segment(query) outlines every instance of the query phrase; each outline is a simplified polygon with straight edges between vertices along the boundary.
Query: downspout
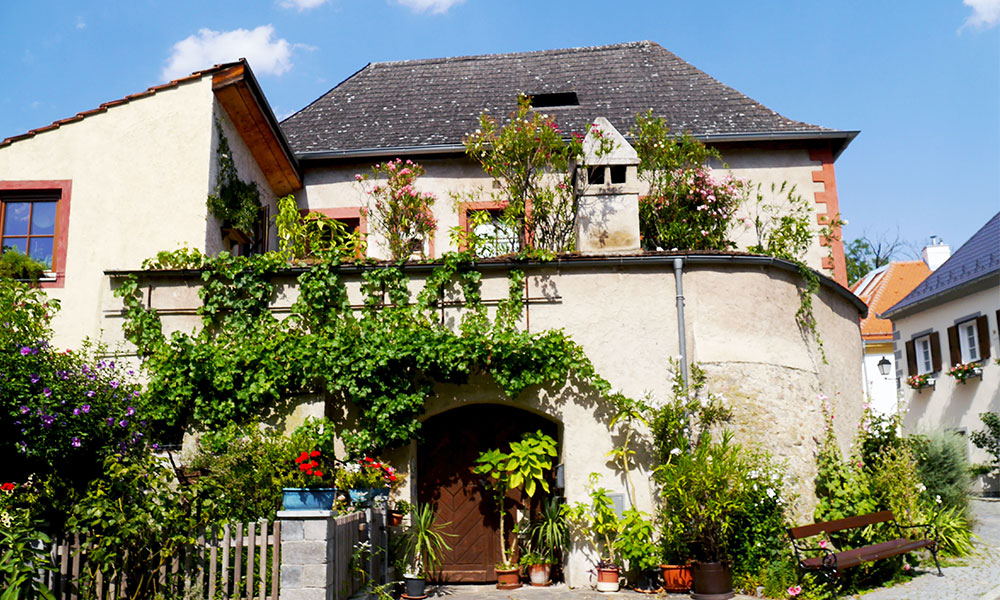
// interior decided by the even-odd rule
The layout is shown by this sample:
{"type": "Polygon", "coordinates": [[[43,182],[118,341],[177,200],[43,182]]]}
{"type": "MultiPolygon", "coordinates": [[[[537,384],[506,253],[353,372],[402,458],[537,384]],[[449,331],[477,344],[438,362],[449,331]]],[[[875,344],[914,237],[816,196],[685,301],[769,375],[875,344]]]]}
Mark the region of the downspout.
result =
{"type": "Polygon", "coordinates": [[[688,365],[686,347],[686,340],[684,310],[683,280],[683,271],[684,259],[680,257],[675,257],[673,261],[675,279],[676,295],[676,305],[679,349],[682,378],[686,389],[688,385],[688,365]]]}

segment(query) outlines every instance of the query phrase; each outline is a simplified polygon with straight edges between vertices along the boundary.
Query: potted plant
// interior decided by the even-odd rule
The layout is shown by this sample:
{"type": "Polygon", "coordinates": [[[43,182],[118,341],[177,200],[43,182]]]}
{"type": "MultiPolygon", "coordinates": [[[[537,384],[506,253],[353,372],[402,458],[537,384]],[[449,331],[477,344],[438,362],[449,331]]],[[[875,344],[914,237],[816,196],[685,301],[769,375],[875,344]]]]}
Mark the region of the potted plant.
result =
{"type": "Polygon", "coordinates": [[[498,580],[497,589],[512,589],[520,587],[520,572],[514,558],[516,551],[516,538],[511,548],[507,548],[505,521],[507,514],[507,497],[510,492],[522,489],[530,499],[539,488],[549,493],[547,476],[553,468],[553,460],[557,455],[555,440],[540,431],[524,434],[520,441],[510,443],[509,452],[505,453],[495,448],[479,454],[474,472],[488,477],[487,485],[492,494],[498,512],[501,560],[495,567],[498,580]]]}
{"type": "Polygon", "coordinates": [[[303,450],[294,460],[294,466],[286,478],[287,486],[283,488],[283,510],[331,510],[337,497],[337,491],[334,485],[336,469],[333,458],[325,455],[319,449],[303,450]]]}
{"type": "Polygon", "coordinates": [[[539,510],[526,525],[523,530],[528,551],[521,559],[521,564],[526,570],[532,586],[546,586],[550,584],[552,565],[557,563],[556,554],[569,543],[569,527],[567,519],[568,508],[560,497],[552,497],[542,502],[539,510]]]}
{"type": "Polygon", "coordinates": [[[929,373],[925,373],[923,374],[913,375],[907,379],[907,384],[911,389],[920,390],[926,387],[934,387],[936,383],[936,379],[929,373]]]}
{"type": "Polygon", "coordinates": [[[707,436],[701,438],[690,453],[681,452],[668,468],[660,471],[661,497],[664,513],[684,524],[683,540],[690,548],[696,560],[692,564],[693,596],[700,600],[724,600],[733,596],[731,573],[728,562],[731,543],[733,539],[735,518],[742,509],[742,473],[748,470],[741,447],[733,443],[731,432],[725,431],[717,443],[707,436]]]}
{"type": "Polygon", "coordinates": [[[956,364],[946,372],[948,375],[956,379],[958,383],[965,383],[967,379],[974,377],[982,377],[982,365],[978,362],[969,362],[967,363],[960,363],[956,364]]]}
{"type": "Polygon", "coordinates": [[[620,524],[613,502],[606,487],[595,487],[601,475],[591,473],[588,488],[590,504],[579,502],[571,506],[568,513],[570,521],[581,535],[597,553],[598,559],[595,564],[597,575],[597,590],[604,592],[617,592],[620,584],[619,573],[619,564],[616,559],[615,541],[618,535],[620,524]]]}
{"type": "Polygon", "coordinates": [[[406,592],[404,597],[410,599],[425,597],[426,576],[440,564],[443,552],[451,550],[444,537],[453,535],[443,531],[450,523],[436,523],[436,514],[431,504],[417,504],[410,510],[410,522],[403,533],[407,566],[404,578],[406,592]]]}
{"type": "Polygon", "coordinates": [[[691,565],[689,559],[691,552],[685,540],[685,524],[679,519],[673,517],[669,520],[660,519],[660,548],[663,561],[660,566],[663,583],[663,592],[684,593],[690,591],[692,583],[691,565]]]}
{"type": "Polygon", "coordinates": [[[347,489],[352,503],[356,505],[368,506],[378,501],[386,502],[389,496],[390,487],[398,483],[399,478],[392,466],[369,457],[364,457],[356,462],[347,464],[338,475],[337,486],[341,489],[347,489]]]}
{"type": "Polygon", "coordinates": [[[637,510],[632,508],[624,511],[619,523],[618,533],[613,544],[621,560],[628,567],[628,579],[632,584],[633,589],[645,593],[654,593],[659,591],[657,567],[659,563],[659,550],[653,540],[654,530],[651,517],[637,510]]]}
{"type": "Polygon", "coordinates": [[[411,511],[411,506],[408,502],[401,500],[395,502],[394,508],[389,511],[389,526],[398,526],[402,524],[403,517],[411,511]]]}

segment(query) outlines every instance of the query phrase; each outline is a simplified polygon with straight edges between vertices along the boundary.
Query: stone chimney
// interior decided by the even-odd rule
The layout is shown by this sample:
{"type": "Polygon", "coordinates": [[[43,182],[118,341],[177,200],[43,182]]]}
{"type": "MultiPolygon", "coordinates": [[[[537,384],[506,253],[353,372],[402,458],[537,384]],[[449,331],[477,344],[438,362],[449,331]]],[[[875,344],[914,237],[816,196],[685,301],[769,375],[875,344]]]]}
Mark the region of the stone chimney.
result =
{"type": "Polygon", "coordinates": [[[951,253],[949,245],[943,243],[938,236],[932,234],[929,245],[925,246],[922,251],[922,256],[925,263],[931,271],[934,271],[950,258],[951,253]]]}
{"type": "Polygon", "coordinates": [[[574,185],[577,201],[575,224],[577,250],[584,254],[619,254],[636,252],[640,249],[638,200],[639,192],[637,169],[639,163],[638,154],[606,118],[598,117],[591,126],[583,142],[583,155],[581,161],[575,168],[574,185]]]}

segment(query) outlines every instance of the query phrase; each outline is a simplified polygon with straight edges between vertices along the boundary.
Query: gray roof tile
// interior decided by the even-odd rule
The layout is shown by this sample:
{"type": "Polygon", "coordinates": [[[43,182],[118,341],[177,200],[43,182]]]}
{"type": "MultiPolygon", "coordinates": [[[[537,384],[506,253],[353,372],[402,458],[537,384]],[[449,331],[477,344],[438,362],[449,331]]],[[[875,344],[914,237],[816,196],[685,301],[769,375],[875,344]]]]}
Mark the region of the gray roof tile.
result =
{"type": "Polygon", "coordinates": [[[598,116],[605,116],[623,133],[629,130],[636,114],[652,108],[656,115],[663,116],[673,131],[689,131],[697,136],[786,132],[828,132],[832,130],[785,118],[706,74],[657,44],[649,41],[604,46],[531,52],[378,63],[371,63],[282,123],[282,129],[296,153],[349,151],[460,144],[464,136],[476,128],[479,115],[485,110],[501,119],[515,108],[517,93],[577,92],[580,106],[538,109],[553,115],[564,131],[585,133],[587,124],[598,116]]]}

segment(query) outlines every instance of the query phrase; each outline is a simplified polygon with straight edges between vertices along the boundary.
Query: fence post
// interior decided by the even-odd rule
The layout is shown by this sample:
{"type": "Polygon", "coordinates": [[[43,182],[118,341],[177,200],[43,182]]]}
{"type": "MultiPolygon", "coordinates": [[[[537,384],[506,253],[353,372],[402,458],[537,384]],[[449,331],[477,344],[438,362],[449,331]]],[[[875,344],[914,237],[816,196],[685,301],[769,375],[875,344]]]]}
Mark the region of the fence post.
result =
{"type": "Polygon", "coordinates": [[[333,549],[333,540],[335,529],[334,512],[329,510],[306,510],[302,511],[279,511],[277,515],[281,522],[281,546],[280,550],[281,572],[281,600],[333,600],[335,591],[333,549]]]}

